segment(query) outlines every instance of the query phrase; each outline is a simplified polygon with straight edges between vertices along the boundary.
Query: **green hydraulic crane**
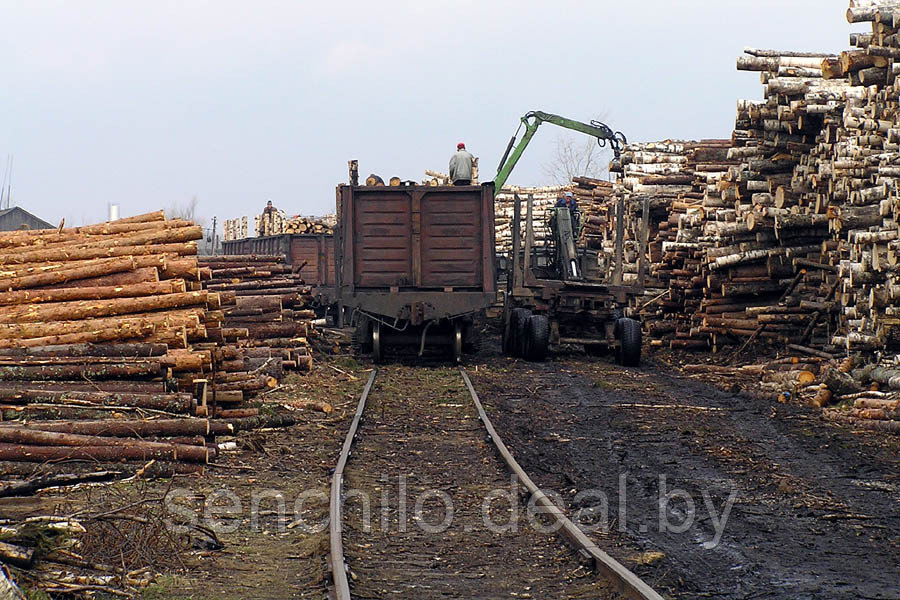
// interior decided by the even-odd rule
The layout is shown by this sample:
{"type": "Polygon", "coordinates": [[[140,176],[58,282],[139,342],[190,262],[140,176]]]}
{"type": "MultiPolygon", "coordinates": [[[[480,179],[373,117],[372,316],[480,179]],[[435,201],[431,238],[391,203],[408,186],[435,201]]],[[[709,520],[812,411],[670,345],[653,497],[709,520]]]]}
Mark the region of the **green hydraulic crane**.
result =
{"type": "Polygon", "coordinates": [[[608,126],[594,119],[588,124],[553,114],[539,111],[532,111],[522,116],[520,126],[516,133],[511,139],[498,168],[494,181],[495,187],[495,196],[500,193],[515,166],[540,125],[545,122],[576,131],[595,137],[601,147],[610,146],[618,159],[622,146],[628,142],[622,132],[615,132],[608,126]],[[525,131],[520,141],[516,145],[517,136],[524,125],[525,131]]]}

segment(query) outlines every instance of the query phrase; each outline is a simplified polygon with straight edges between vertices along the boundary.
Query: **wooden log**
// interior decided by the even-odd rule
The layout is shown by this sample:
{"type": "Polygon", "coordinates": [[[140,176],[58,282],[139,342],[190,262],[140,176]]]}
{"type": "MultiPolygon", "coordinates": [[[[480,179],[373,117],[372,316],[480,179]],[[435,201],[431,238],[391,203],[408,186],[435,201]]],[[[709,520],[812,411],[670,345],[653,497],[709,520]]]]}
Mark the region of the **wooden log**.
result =
{"type": "Polygon", "coordinates": [[[128,285],[106,286],[97,287],[47,288],[23,290],[0,293],[0,305],[31,304],[80,300],[94,300],[120,298],[130,298],[153,295],[161,295],[185,292],[185,285],[183,280],[169,280],[158,282],[145,282],[128,285]]]}
{"type": "Polygon", "coordinates": [[[722,285],[722,295],[727,297],[777,293],[782,291],[788,286],[778,281],[760,281],[752,283],[726,283],[722,285]]]}
{"type": "Polygon", "coordinates": [[[75,301],[0,307],[0,323],[17,323],[79,320],[179,308],[190,306],[205,305],[208,300],[208,292],[202,291],[135,297],[124,297],[108,299],[75,301]]]}
{"type": "Polygon", "coordinates": [[[169,221],[138,223],[107,223],[60,230],[33,230],[9,232],[0,237],[0,248],[11,248],[17,250],[26,250],[59,247],[74,242],[95,241],[128,234],[132,234],[170,229],[181,227],[194,227],[193,222],[185,220],[169,220],[169,221]]]}
{"type": "MultiPolygon", "coordinates": [[[[53,285],[51,289],[73,288],[84,287],[114,287],[144,283],[150,283],[159,281],[158,269],[155,267],[139,267],[133,271],[129,271],[96,277],[91,277],[53,285]]],[[[43,287],[38,289],[48,289],[43,287]]]]}
{"type": "MultiPolygon", "coordinates": [[[[5,253],[0,257],[0,264],[13,264],[46,260],[76,260],[96,257],[90,256],[91,252],[102,251],[124,247],[138,248],[142,246],[148,247],[175,244],[185,244],[203,238],[202,229],[199,225],[169,229],[144,231],[107,236],[86,237],[45,245],[38,250],[7,248],[5,253]]],[[[135,254],[145,254],[148,252],[135,252],[135,254]]]]}
{"type": "Polygon", "coordinates": [[[114,328],[95,329],[74,333],[55,335],[45,335],[41,337],[31,337],[4,339],[0,339],[0,348],[21,347],[38,347],[54,345],[64,345],[88,343],[95,343],[133,339],[148,339],[153,336],[156,327],[153,323],[139,322],[120,323],[114,328]]]}
{"type": "Polygon", "coordinates": [[[122,364],[49,365],[43,366],[0,366],[0,381],[64,380],[103,379],[137,377],[157,377],[163,374],[160,362],[151,361],[138,361],[122,364]]]}
{"type": "Polygon", "coordinates": [[[0,280],[0,290],[11,291],[52,285],[80,279],[134,270],[135,266],[134,258],[130,256],[93,260],[90,264],[68,269],[62,269],[45,273],[0,280]]]}
{"type": "Polygon", "coordinates": [[[271,263],[282,264],[284,261],[284,256],[278,255],[238,254],[240,255],[225,255],[203,256],[198,259],[203,265],[214,265],[224,263],[236,263],[240,264],[255,263],[271,263]]]}
{"type": "MultiPolygon", "coordinates": [[[[87,320],[44,322],[0,323],[0,340],[12,340],[24,338],[37,338],[47,336],[60,336],[66,334],[91,333],[106,330],[120,330],[124,333],[110,339],[128,339],[133,336],[125,335],[134,328],[148,324],[156,327],[167,328],[197,326],[205,311],[199,307],[157,313],[153,312],[93,319],[87,320]]],[[[80,340],[73,342],[49,342],[45,345],[68,343],[90,342],[90,340],[80,340]]]]}
{"type": "MultiPolygon", "coordinates": [[[[0,541],[0,562],[6,563],[10,565],[22,568],[29,569],[34,565],[35,557],[35,549],[0,541]]],[[[15,596],[10,596],[11,600],[15,599],[15,596]]]]}
{"type": "MultiPolygon", "coordinates": [[[[24,481],[13,481],[0,486],[0,498],[30,496],[43,489],[54,487],[58,487],[88,483],[103,482],[123,477],[122,471],[95,471],[87,473],[52,473],[30,478],[24,481]]],[[[0,552],[0,558],[6,553],[0,552]]],[[[0,472],[4,471],[0,466],[0,472]]]]}
{"type": "MultiPolygon", "coordinates": [[[[92,446],[48,446],[0,443],[0,461],[35,462],[41,463],[50,461],[81,460],[104,462],[117,462],[121,460],[132,460],[145,461],[149,460],[172,461],[179,461],[204,464],[208,462],[208,448],[185,445],[163,444],[148,442],[135,442],[133,446],[100,445],[92,446]]],[[[100,440],[109,438],[94,438],[100,440]]]]}
{"type": "Polygon", "coordinates": [[[75,344],[52,346],[44,346],[32,348],[12,348],[0,349],[0,357],[114,357],[131,358],[154,357],[165,355],[168,348],[163,344],[137,343],[124,343],[122,344],[75,344]]]}
{"type": "Polygon", "coordinates": [[[216,411],[216,418],[226,419],[254,417],[259,415],[259,408],[241,408],[239,409],[220,409],[216,411]]]}
{"type": "Polygon", "coordinates": [[[128,392],[124,391],[54,390],[35,389],[36,382],[31,382],[12,388],[0,388],[0,400],[15,404],[49,404],[68,405],[88,407],[92,406],[105,407],[129,407],[154,410],[177,414],[187,414],[193,412],[195,402],[190,394],[178,393],[167,394],[163,393],[128,392]]]}
{"type": "Polygon", "coordinates": [[[0,428],[11,426],[49,432],[95,436],[130,438],[193,436],[206,436],[210,434],[209,420],[201,418],[187,418],[183,419],[140,419],[122,420],[118,419],[87,421],[34,421],[18,425],[12,425],[8,423],[0,423],[0,428]]]}

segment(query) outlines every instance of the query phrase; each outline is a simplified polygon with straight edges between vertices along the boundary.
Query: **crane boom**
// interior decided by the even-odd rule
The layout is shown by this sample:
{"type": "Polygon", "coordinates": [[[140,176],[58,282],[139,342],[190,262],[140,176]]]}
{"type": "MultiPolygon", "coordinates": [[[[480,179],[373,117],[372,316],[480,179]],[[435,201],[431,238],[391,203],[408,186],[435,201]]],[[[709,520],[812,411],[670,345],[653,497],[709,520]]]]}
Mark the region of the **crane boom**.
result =
{"type": "Polygon", "coordinates": [[[531,111],[522,117],[520,128],[524,125],[526,131],[516,145],[518,130],[511,139],[498,168],[494,181],[495,185],[495,196],[500,192],[540,125],[545,122],[583,133],[597,138],[598,144],[602,147],[608,143],[618,159],[623,144],[627,143],[625,136],[620,132],[615,132],[608,126],[598,121],[593,121],[589,124],[542,111],[531,111]]]}

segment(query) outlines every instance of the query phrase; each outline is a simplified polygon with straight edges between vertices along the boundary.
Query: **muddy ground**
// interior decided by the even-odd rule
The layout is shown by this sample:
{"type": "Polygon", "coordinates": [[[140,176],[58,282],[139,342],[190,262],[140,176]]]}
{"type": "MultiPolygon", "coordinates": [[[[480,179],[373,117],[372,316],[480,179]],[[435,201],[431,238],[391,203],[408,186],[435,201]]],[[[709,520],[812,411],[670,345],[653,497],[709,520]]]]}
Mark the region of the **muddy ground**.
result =
{"type": "MultiPolygon", "coordinates": [[[[86,544],[79,552],[106,563],[119,564],[115,556],[120,549],[128,553],[128,571],[148,564],[163,575],[141,595],[149,599],[242,600],[248,598],[326,598],[327,531],[317,526],[326,519],[331,474],[366,375],[365,368],[347,357],[317,363],[312,374],[292,377],[284,387],[266,397],[267,406],[290,414],[298,421],[293,427],[243,432],[236,436],[237,448],[221,453],[202,475],[177,475],[171,478],[44,491],[35,497],[0,499],[0,518],[21,518],[34,515],[83,513],[87,529],[86,544]],[[154,523],[167,519],[176,525],[193,523],[216,532],[220,548],[200,529],[173,536],[159,530],[141,542],[147,547],[134,549],[126,538],[134,515],[154,523]],[[304,399],[326,400],[334,408],[330,414],[308,410],[287,410],[283,406],[304,399]],[[89,515],[117,511],[101,522],[90,519],[89,515]],[[168,505],[158,499],[168,497],[168,505]]],[[[132,527],[132,536],[147,527],[132,527]]]]}
{"type": "Polygon", "coordinates": [[[650,584],[674,598],[900,598],[900,441],[896,436],[848,430],[823,420],[816,410],[747,397],[718,389],[735,387],[735,382],[721,380],[718,387],[679,375],[673,367],[647,360],[641,369],[624,369],[607,360],[571,355],[535,365],[499,357],[489,358],[472,377],[506,443],[539,485],[560,492],[573,513],[588,506],[601,515],[604,495],[608,503],[608,533],[597,532],[599,545],[624,561],[650,584]],[[657,558],[636,566],[628,560],[638,551],[657,558]],[[722,519],[730,497],[734,499],[726,519],[722,519]],[[585,490],[597,490],[603,493],[585,498],[585,490]]]}
{"type": "MultiPolygon", "coordinates": [[[[822,419],[814,409],[750,398],[734,392],[747,382],[703,382],[678,375],[677,368],[647,360],[640,369],[624,369],[605,359],[563,354],[541,364],[530,364],[488,350],[465,365],[498,430],[526,470],[543,488],[554,490],[600,546],[670,598],[900,598],[900,442],[896,436],[851,430],[822,419]],[[660,518],[661,479],[670,497],[660,518]]],[[[312,397],[333,404],[332,414],[296,410],[297,426],[239,434],[237,449],[221,454],[203,476],[185,475],[143,483],[45,492],[33,498],[0,500],[0,517],[128,507],[131,501],[177,492],[173,506],[183,509],[176,517],[218,527],[221,550],[196,534],[157,549],[162,576],[143,595],[155,599],[326,598],[327,533],[319,526],[326,515],[331,471],[370,366],[345,357],[319,358],[313,373],[299,378],[269,398],[274,404],[312,397]],[[255,521],[250,508],[256,496],[259,507],[255,521]],[[278,492],[286,505],[279,510],[278,492]]],[[[586,575],[563,547],[550,544],[543,551],[572,575],[570,588],[536,584],[537,597],[578,597],[586,575]]],[[[386,538],[361,541],[349,549],[352,570],[358,578],[366,569],[355,561],[386,538]]],[[[444,472],[430,475],[452,493],[458,467],[447,462],[444,472]]],[[[428,381],[442,386],[443,370],[430,367],[428,381]]],[[[415,422],[414,413],[397,400],[394,409],[404,408],[407,429],[415,422]]],[[[116,544],[116,529],[109,530],[108,544],[116,544]]],[[[426,452],[427,440],[419,439],[421,456],[426,452]]],[[[474,557],[497,549],[473,550],[474,557]]],[[[368,597],[386,596],[369,588],[368,597]]],[[[419,564],[426,572],[438,563],[419,564]]]]}
{"type": "Polygon", "coordinates": [[[486,434],[458,370],[452,367],[418,367],[391,365],[380,368],[368,401],[367,412],[346,472],[347,504],[343,539],[354,599],[456,598],[581,598],[598,600],[617,597],[583,559],[532,513],[531,517],[486,434]]]}

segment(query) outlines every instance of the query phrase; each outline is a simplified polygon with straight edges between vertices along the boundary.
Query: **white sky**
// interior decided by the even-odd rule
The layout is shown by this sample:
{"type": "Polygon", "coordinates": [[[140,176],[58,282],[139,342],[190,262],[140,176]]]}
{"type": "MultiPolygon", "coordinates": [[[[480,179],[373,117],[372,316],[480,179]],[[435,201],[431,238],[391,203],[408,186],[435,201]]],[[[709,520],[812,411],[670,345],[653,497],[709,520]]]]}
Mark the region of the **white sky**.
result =
{"type": "MultiPolygon", "coordinates": [[[[522,114],[539,109],[586,121],[598,114],[632,141],[731,136],[737,98],[761,98],[762,88],[756,73],[739,73],[733,67],[744,46],[836,52],[848,48],[847,0],[645,0],[641,2],[496,0],[414,1],[252,1],[0,0],[0,160],[13,153],[12,202],[53,223],[64,217],[68,226],[103,221],[108,203],[119,203],[123,216],[187,203],[196,195],[199,215],[222,219],[259,213],[268,198],[288,213],[319,214],[333,211],[335,185],[347,180],[347,159],[358,158],[361,172],[421,180],[426,168],[444,170],[458,140],[480,157],[483,179],[490,178],[522,114]]],[[[549,160],[560,130],[544,125],[510,180],[521,185],[548,183],[541,167],[549,160]]]]}

